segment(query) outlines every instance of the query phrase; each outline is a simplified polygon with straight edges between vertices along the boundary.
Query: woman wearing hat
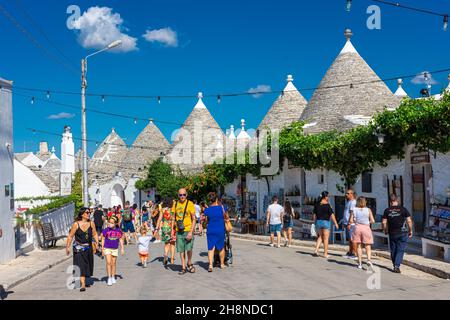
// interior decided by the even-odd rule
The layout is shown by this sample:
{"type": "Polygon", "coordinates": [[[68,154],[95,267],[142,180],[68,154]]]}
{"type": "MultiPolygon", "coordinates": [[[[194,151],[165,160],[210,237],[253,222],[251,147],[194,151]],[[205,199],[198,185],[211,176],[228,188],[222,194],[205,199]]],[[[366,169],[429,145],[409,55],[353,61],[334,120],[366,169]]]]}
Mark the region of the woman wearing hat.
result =
{"type": "Polygon", "coordinates": [[[73,225],[67,238],[66,251],[68,256],[70,253],[70,249],[73,240],[73,265],[78,268],[77,273],[79,273],[81,284],[80,292],[86,291],[86,278],[93,276],[94,262],[93,253],[94,250],[92,245],[95,239],[95,246],[98,247],[99,241],[94,222],[90,220],[90,215],[91,213],[89,208],[82,208],[78,214],[77,220],[73,225]]]}

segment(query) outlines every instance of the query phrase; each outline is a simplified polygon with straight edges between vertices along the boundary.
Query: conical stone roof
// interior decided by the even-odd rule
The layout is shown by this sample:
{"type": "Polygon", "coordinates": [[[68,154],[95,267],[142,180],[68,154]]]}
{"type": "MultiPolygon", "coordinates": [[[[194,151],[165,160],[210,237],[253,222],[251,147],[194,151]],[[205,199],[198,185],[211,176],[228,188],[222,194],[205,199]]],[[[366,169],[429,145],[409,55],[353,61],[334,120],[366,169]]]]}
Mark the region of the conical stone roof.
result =
{"type": "Polygon", "coordinates": [[[210,163],[215,159],[223,157],[223,151],[218,148],[219,145],[225,145],[226,138],[225,135],[202,101],[203,95],[199,93],[198,98],[198,102],[178,133],[175,138],[166,158],[167,162],[179,168],[183,173],[188,174],[196,173],[200,171],[206,163],[210,163]]]}
{"type": "Polygon", "coordinates": [[[395,96],[386,85],[376,74],[358,53],[350,41],[352,35],[351,30],[347,29],[346,32],[347,42],[343,49],[326,73],[319,86],[314,93],[302,115],[301,120],[311,124],[305,131],[307,133],[315,133],[332,130],[345,131],[358,125],[353,122],[346,119],[355,115],[362,118],[370,116],[371,117],[385,108],[396,108],[399,104],[399,98],[395,96]]]}
{"type": "Polygon", "coordinates": [[[124,161],[127,159],[128,149],[125,143],[116,132],[113,128],[111,133],[98,148],[91,160],[89,166],[90,181],[96,180],[100,184],[107,182],[113,179],[117,172],[125,172],[127,166],[124,161]]]}
{"type": "Polygon", "coordinates": [[[298,121],[303,112],[306,107],[307,103],[306,99],[302,96],[293,83],[294,78],[290,74],[287,79],[287,84],[283,92],[274,103],[262,121],[257,130],[262,130],[268,128],[272,130],[280,130],[293,122],[298,121]]]}
{"type": "Polygon", "coordinates": [[[161,157],[166,155],[170,147],[170,145],[162,133],[152,120],[150,120],[149,124],[146,126],[136,139],[130,150],[126,161],[128,169],[124,178],[128,180],[133,174],[140,178],[145,178],[147,172],[146,168],[154,161],[161,157]]]}

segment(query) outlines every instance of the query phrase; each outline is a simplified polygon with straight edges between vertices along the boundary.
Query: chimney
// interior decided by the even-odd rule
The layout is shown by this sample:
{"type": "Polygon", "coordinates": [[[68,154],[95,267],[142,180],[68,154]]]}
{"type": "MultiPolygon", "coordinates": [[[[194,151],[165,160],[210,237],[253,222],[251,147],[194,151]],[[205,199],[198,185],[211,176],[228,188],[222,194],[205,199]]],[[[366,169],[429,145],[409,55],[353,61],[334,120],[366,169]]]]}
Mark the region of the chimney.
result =
{"type": "Polygon", "coordinates": [[[42,155],[48,153],[48,143],[44,141],[42,142],[40,142],[39,153],[40,154],[42,155]]]}

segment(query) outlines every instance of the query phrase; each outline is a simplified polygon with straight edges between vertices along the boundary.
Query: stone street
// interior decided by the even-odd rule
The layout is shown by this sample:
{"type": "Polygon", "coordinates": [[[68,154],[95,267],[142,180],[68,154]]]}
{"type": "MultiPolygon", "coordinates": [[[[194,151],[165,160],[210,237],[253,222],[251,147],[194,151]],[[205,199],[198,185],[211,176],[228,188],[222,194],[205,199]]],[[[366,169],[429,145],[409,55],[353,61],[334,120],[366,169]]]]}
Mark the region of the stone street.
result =
{"type": "Polygon", "coordinates": [[[177,255],[174,268],[164,269],[161,259],[163,250],[162,244],[152,244],[149,268],[145,269],[138,266],[139,262],[136,245],[125,246],[126,254],[118,259],[118,283],[112,287],[106,286],[104,261],[95,256],[95,271],[92,286],[84,293],[67,289],[66,283],[69,276],[66,272],[71,263],[69,260],[11,289],[6,300],[41,299],[85,300],[100,299],[112,300],[119,299],[148,300],[163,299],[215,300],[278,299],[291,299],[295,300],[312,299],[450,299],[450,281],[441,279],[414,269],[404,266],[401,275],[395,274],[389,270],[390,262],[382,258],[374,258],[374,264],[379,267],[380,274],[373,274],[364,270],[357,270],[355,262],[341,257],[341,253],[331,251],[329,262],[321,257],[313,257],[311,248],[302,247],[280,248],[270,248],[266,243],[232,238],[234,261],[233,265],[225,270],[215,269],[213,273],[207,273],[206,237],[195,238],[194,263],[197,269],[195,274],[178,275],[180,259],[177,255]],[[377,279],[379,279],[380,288],[369,289],[368,284],[377,287],[377,279]]]}

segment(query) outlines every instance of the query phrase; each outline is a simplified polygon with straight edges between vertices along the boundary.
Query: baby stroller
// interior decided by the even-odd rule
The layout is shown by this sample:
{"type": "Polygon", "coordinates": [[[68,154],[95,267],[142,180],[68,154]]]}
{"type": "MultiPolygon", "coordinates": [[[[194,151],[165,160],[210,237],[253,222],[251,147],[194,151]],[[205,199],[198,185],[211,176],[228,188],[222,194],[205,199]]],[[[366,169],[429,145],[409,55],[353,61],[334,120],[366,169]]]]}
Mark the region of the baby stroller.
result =
{"type": "MultiPolygon", "coordinates": [[[[230,234],[228,233],[226,233],[225,240],[225,247],[224,245],[225,252],[225,256],[224,263],[228,266],[229,266],[234,263],[233,262],[232,246],[230,242],[230,234]]],[[[220,261],[219,252],[220,251],[216,250],[214,256],[214,266],[220,266],[220,261]]]]}

